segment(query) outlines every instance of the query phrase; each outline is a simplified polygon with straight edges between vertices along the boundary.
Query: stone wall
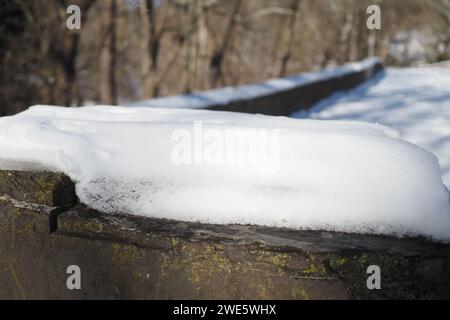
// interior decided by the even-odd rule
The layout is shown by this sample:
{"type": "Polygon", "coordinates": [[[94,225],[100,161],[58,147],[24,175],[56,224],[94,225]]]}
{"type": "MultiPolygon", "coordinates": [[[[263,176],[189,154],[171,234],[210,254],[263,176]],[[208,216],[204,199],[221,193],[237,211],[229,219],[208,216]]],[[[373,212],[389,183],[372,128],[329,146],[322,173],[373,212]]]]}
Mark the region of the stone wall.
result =
{"type": "Polygon", "coordinates": [[[47,172],[0,171],[0,299],[241,299],[411,299],[450,298],[450,245],[429,242],[424,239],[400,239],[378,236],[349,234],[330,232],[303,231],[235,225],[215,226],[123,215],[106,215],[86,207],[77,201],[74,184],[64,175],[47,172]],[[69,290],[66,285],[68,265],[78,265],[81,269],[81,290],[69,290]],[[368,290],[366,283],[368,276],[366,270],[369,265],[378,265],[381,269],[381,290],[368,290]]]}

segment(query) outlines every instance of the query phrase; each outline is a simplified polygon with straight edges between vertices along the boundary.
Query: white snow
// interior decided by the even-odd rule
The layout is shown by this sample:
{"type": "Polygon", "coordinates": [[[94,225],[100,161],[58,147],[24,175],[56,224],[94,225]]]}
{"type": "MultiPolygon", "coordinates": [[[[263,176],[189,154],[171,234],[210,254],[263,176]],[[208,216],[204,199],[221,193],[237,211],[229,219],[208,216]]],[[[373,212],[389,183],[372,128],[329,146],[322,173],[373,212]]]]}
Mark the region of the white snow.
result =
{"type": "Polygon", "coordinates": [[[310,117],[314,119],[337,120],[355,120],[382,124],[397,130],[400,137],[424,148],[437,156],[441,165],[444,184],[450,189],[450,68],[412,68],[404,69],[388,68],[385,75],[381,75],[374,79],[349,92],[339,93],[317,104],[309,114],[304,112],[297,113],[294,117],[310,117]]]}
{"type": "Polygon", "coordinates": [[[221,224],[236,223],[305,229],[398,235],[422,235],[437,240],[450,241],[450,212],[449,195],[444,187],[436,157],[421,148],[397,138],[394,131],[384,126],[357,122],[304,120],[256,115],[184,109],[130,108],[101,106],[77,108],[36,106],[18,115],[0,118],[0,167],[7,169],[13,162],[33,169],[36,165],[64,172],[77,181],[77,193],[81,201],[94,208],[109,213],[121,212],[143,216],[221,224]],[[270,144],[275,149],[276,170],[269,172],[260,169],[261,162],[210,163],[176,164],[173,160],[174,142],[174,132],[193,133],[194,144],[204,143],[202,152],[227,130],[250,130],[256,128],[270,134],[277,133],[278,143],[270,144]],[[199,136],[194,131],[200,120],[205,134],[199,136]]]}
{"type": "Polygon", "coordinates": [[[130,103],[128,106],[137,107],[179,108],[201,109],[217,105],[225,105],[234,101],[249,100],[259,97],[273,94],[277,92],[284,91],[300,86],[326,80],[332,78],[345,76],[356,71],[366,70],[372,67],[381,61],[377,57],[372,57],[359,62],[349,63],[345,65],[333,68],[281,78],[271,79],[261,83],[244,85],[233,87],[227,87],[206,91],[174,96],[170,96],[130,103]]]}

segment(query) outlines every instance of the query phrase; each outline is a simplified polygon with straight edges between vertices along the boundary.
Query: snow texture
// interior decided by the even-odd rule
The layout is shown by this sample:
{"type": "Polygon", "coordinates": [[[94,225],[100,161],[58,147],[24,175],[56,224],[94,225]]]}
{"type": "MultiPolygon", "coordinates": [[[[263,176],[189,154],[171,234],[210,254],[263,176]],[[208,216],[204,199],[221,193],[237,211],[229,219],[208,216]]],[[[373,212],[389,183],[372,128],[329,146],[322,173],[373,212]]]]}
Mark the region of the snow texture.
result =
{"type": "Polygon", "coordinates": [[[400,137],[424,148],[437,156],[441,166],[444,183],[450,188],[450,68],[412,68],[404,69],[388,68],[384,74],[380,74],[372,80],[351,91],[338,93],[329,98],[322,101],[312,108],[310,112],[300,112],[292,116],[299,118],[310,117],[315,119],[336,120],[354,120],[380,124],[388,126],[398,131],[400,137]]]}
{"type": "Polygon", "coordinates": [[[15,116],[0,118],[0,166],[7,170],[14,162],[29,169],[44,167],[66,173],[76,182],[77,193],[81,201],[94,208],[110,214],[119,212],[150,217],[221,224],[248,224],[305,229],[384,234],[397,236],[420,235],[443,241],[450,241],[450,213],[449,196],[442,182],[440,169],[435,156],[421,148],[397,138],[395,131],[383,126],[360,122],[305,120],[266,116],[202,110],[116,107],[104,106],[73,108],[36,106],[15,116]],[[278,170],[268,174],[254,168],[252,163],[210,164],[177,164],[173,162],[174,132],[181,129],[191,133],[200,120],[204,129],[214,129],[218,132],[241,129],[278,130],[279,140],[277,155],[278,170]]]}

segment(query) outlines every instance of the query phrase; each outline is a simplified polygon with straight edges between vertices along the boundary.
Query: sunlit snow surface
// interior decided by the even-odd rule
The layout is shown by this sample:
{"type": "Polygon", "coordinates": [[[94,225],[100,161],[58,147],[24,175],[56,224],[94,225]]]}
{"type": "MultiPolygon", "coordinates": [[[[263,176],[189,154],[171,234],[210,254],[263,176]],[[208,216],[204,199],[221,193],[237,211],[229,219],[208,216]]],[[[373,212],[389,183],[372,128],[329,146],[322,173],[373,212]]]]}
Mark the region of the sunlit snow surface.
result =
{"type": "Polygon", "coordinates": [[[77,182],[77,193],[82,202],[107,213],[121,212],[144,216],[210,223],[235,223],[287,227],[297,229],[316,229],[397,235],[422,235],[440,240],[450,240],[450,209],[448,193],[442,183],[440,171],[436,157],[421,148],[397,138],[395,132],[386,127],[359,122],[304,120],[256,115],[197,110],[179,109],[100,107],[69,108],[37,106],[15,116],[0,118],[0,167],[6,169],[16,163],[29,169],[37,166],[65,172],[77,182]],[[175,164],[171,157],[174,145],[173,132],[180,129],[191,130],[195,121],[202,121],[204,128],[220,130],[241,128],[279,129],[279,170],[272,174],[262,173],[248,165],[175,164]]]}
{"type": "Polygon", "coordinates": [[[450,68],[437,68],[415,68],[402,69],[388,68],[385,73],[351,91],[337,94],[328,99],[324,100],[315,106],[309,114],[302,112],[292,116],[301,118],[310,117],[314,119],[353,120],[382,124],[397,130],[401,138],[423,147],[437,156],[441,165],[444,183],[450,188],[450,68]]]}

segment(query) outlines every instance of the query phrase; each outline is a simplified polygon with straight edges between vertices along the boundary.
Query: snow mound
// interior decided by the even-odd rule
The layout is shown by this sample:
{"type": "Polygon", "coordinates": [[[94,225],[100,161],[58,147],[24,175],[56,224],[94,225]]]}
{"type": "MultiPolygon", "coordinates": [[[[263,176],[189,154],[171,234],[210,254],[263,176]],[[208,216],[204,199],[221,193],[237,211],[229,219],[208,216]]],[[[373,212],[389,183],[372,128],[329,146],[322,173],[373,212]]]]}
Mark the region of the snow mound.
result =
{"type": "Polygon", "coordinates": [[[363,121],[373,123],[378,123],[391,127],[398,131],[401,138],[418,145],[435,154],[439,159],[444,183],[450,188],[450,69],[441,67],[425,68],[408,68],[402,69],[388,68],[384,75],[380,74],[374,79],[363,84],[357,88],[346,92],[338,93],[327,99],[323,100],[314,106],[310,112],[302,112],[292,115],[299,118],[307,116],[315,119],[332,120],[363,121]]]}
{"type": "Polygon", "coordinates": [[[0,119],[0,166],[6,170],[11,163],[49,168],[66,173],[77,183],[77,193],[81,201],[94,208],[107,213],[120,212],[151,217],[222,224],[249,224],[304,229],[383,234],[400,236],[421,235],[438,240],[450,241],[450,212],[449,195],[442,182],[438,161],[434,155],[408,142],[398,139],[395,132],[387,127],[358,122],[302,120],[279,117],[199,110],[177,109],[128,108],[103,106],[76,108],[36,106],[20,114],[0,119]],[[240,150],[230,147],[228,133],[256,138],[240,145],[240,150]],[[259,151],[252,154],[255,146],[255,140],[259,151]],[[228,157],[235,150],[235,157],[228,157]]]}

